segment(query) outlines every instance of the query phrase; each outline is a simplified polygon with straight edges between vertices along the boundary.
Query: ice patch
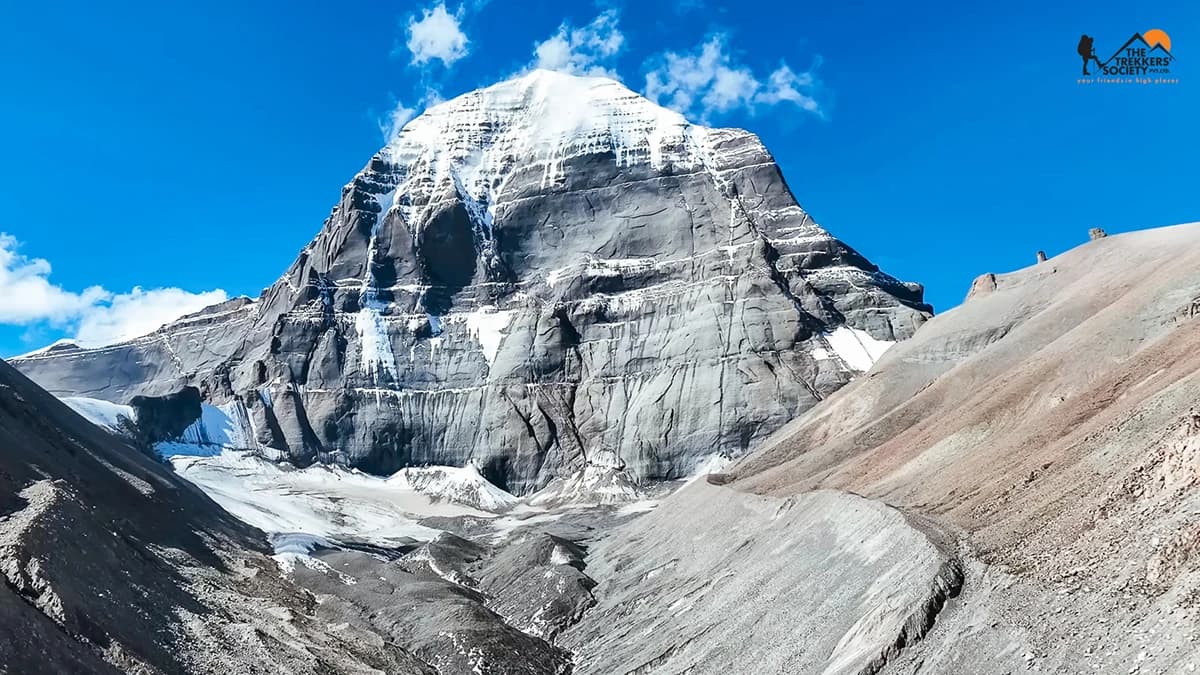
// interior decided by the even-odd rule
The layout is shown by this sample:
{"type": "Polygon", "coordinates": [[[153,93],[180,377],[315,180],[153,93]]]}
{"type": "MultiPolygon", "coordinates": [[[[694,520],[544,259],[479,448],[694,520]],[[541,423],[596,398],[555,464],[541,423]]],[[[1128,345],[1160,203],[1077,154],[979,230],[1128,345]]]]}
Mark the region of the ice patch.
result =
{"type": "Polygon", "coordinates": [[[60,399],[77,413],[87,419],[95,425],[115,431],[121,431],[125,428],[122,419],[131,422],[135,421],[135,412],[131,406],[117,404],[98,399],[82,397],[64,397],[60,399]]]}
{"type": "Polygon", "coordinates": [[[333,544],[323,538],[304,533],[292,532],[273,533],[268,538],[276,554],[283,554],[288,553],[306,555],[319,548],[332,548],[333,544]]]}
{"type": "Polygon", "coordinates": [[[201,403],[201,417],[186,428],[178,438],[156,443],[153,450],[164,459],[182,456],[207,457],[217,455],[227,449],[250,450],[259,449],[248,413],[244,405],[236,399],[219,405],[201,403]]]}
{"type": "Polygon", "coordinates": [[[334,569],[322,561],[307,554],[290,552],[276,553],[273,557],[284,574],[289,575],[293,574],[298,564],[319,572],[336,576],[343,584],[350,585],[356,584],[358,580],[353,577],[334,569]]]}
{"type": "Polygon", "coordinates": [[[220,405],[201,404],[201,417],[184,431],[180,440],[185,443],[204,445],[214,445],[222,448],[253,449],[257,447],[251,427],[248,414],[244,406],[238,401],[234,400],[220,405]]]}
{"type": "Polygon", "coordinates": [[[210,444],[198,444],[175,441],[163,441],[155,444],[153,448],[158,457],[168,460],[172,460],[177,457],[209,457],[221,454],[224,450],[221,446],[210,444]]]}
{"type": "Polygon", "coordinates": [[[830,332],[821,333],[833,353],[820,347],[812,352],[814,359],[830,359],[835,354],[843,360],[849,368],[861,372],[867,372],[895,342],[890,341],[876,340],[864,331],[842,325],[830,332]]]}
{"type": "Polygon", "coordinates": [[[343,584],[352,585],[357,583],[357,579],[333,569],[327,564],[312,556],[311,553],[318,548],[333,548],[337,545],[322,538],[303,533],[290,532],[270,534],[269,540],[274,550],[273,556],[283,573],[289,575],[293,574],[298,564],[320,572],[336,575],[343,584]]]}
{"type": "Polygon", "coordinates": [[[355,326],[360,342],[363,370],[373,378],[378,379],[380,372],[386,373],[394,379],[398,377],[398,371],[384,319],[378,308],[365,305],[355,316],[355,326]]]}

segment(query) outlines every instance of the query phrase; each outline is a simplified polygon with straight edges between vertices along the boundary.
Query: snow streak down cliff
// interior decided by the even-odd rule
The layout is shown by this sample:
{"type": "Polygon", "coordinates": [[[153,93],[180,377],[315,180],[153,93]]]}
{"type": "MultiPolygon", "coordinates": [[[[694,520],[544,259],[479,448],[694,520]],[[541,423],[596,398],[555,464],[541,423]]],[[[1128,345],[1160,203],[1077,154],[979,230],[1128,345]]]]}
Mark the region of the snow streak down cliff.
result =
{"type": "Polygon", "coordinates": [[[349,183],[322,230],[284,275],[256,301],[236,300],[181,320],[139,340],[94,351],[59,346],[15,362],[53,392],[122,401],[135,394],[162,394],[189,382],[215,402],[245,406],[257,448],[298,463],[337,461],[382,474],[410,465],[475,463],[498,486],[522,495],[569,476],[625,471],[642,480],[686,475],[714,453],[736,456],[863,370],[892,342],[909,336],[928,315],[919,285],[897,282],[814,223],[795,201],[771,156],[755,136],[742,130],[698,127],[609,80],[536,71],[437,105],[412,121],[349,183]]]}

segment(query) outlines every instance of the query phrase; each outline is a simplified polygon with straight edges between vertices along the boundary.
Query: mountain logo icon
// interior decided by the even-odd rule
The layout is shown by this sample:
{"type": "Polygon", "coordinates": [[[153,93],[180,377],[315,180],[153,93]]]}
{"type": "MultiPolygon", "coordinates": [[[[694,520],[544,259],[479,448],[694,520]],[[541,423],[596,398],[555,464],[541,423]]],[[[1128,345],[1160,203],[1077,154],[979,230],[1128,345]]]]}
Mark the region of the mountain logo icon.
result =
{"type": "Polygon", "coordinates": [[[1095,75],[1116,76],[1135,76],[1140,77],[1170,75],[1170,69],[1176,59],[1171,50],[1172,44],[1170,36],[1162,29],[1155,28],[1150,30],[1135,33],[1105,61],[1101,61],[1097,56],[1093,37],[1086,34],[1081,35],[1076,51],[1082,60],[1082,75],[1086,77],[1095,75]],[[1095,63],[1096,72],[1089,72],[1089,63],[1095,63]]]}

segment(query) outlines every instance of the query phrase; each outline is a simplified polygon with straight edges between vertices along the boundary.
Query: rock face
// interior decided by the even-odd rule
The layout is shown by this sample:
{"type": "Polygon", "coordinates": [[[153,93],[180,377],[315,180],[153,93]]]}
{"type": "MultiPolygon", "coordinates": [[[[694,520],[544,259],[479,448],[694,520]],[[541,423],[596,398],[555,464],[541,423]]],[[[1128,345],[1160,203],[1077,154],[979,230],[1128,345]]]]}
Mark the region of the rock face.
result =
{"type": "Polygon", "coordinates": [[[890,343],[909,336],[930,314],[919,285],[897,282],[817,225],[797,204],[768,151],[747,131],[698,127],[609,80],[536,72],[439,104],[411,122],[351,180],[321,231],[285,274],[256,301],[240,299],[194,314],[133,342],[91,351],[61,345],[14,362],[50,391],[122,402],[135,395],[163,395],[193,384],[210,402],[244,405],[254,443],[269,455],[298,463],[341,462],[378,474],[413,465],[476,465],[489,481],[522,495],[590,467],[650,479],[686,476],[715,452],[735,457],[865,369],[890,343]]]}
{"type": "Polygon", "coordinates": [[[139,438],[143,443],[150,444],[179,437],[202,415],[202,400],[198,389],[188,386],[173,394],[161,397],[134,396],[129,405],[133,409],[139,438]]]}

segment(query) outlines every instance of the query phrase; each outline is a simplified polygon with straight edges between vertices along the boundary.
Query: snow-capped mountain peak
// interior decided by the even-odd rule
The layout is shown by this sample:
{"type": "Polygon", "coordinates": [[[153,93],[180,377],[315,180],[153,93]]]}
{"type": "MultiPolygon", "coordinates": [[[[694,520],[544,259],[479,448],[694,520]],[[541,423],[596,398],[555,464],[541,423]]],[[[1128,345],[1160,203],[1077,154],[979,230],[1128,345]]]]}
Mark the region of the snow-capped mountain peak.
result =
{"type": "Polygon", "coordinates": [[[611,151],[619,166],[648,165],[657,171],[670,163],[696,164],[695,133],[704,129],[690,124],[681,114],[657,105],[610,78],[574,75],[539,69],[492,86],[473,91],[437,105],[410,121],[377,156],[404,176],[398,194],[404,194],[423,178],[452,175],[457,189],[486,204],[510,176],[530,169],[541,170],[541,187],[552,186],[563,178],[563,166],[574,157],[611,151]]]}
{"type": "Polygon", "coordinates": [[[524,160],[560,152],[611,147],[619,160],[630,164],[639,161],[662,162],[654,151],[666,140],[682,141],[689,124],[681,114],[657,105],[610,78],[573,75],[541,69],[440,103],[409,122],[383,151],[399,164],[431,150],[443,149],[453,155],[482,150],[524,160]]]}

